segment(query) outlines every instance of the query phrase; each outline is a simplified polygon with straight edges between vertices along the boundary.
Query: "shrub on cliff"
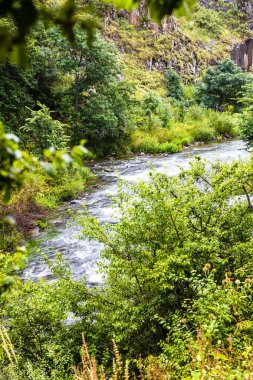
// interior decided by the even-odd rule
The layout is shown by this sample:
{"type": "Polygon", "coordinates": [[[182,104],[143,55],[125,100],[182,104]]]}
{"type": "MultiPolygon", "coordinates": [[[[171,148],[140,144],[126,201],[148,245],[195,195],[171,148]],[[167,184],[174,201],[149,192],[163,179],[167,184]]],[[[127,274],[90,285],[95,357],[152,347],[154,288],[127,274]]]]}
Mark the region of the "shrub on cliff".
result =
{"type": "Polygon", "coordinates": [[[182,80],[180,76],[177,72],[172,69],[168,69],[165,73],[166,83],[168,93],[169,97],[170,97],[177,100],[181,100],[183,96],[184,93],[182,85],[182,80]]]}

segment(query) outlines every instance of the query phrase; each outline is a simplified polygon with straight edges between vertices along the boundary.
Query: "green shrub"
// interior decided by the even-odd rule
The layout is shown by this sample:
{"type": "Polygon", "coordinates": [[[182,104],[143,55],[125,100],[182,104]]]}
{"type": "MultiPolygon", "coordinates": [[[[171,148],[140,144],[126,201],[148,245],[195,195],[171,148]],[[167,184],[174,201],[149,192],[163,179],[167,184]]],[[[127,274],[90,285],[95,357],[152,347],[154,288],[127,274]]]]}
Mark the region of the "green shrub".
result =
{"type": "Polygon", "coordinates": [[[198,105],[192,105],[187,111],[184,118],[184,121],[190,123],[198,121],[202,121],[207,118],[208,118],[208,110],[198,105]]]}
{"type": "Polygon", "coordinates": [[[148,92],[144,97],[142,102],[142,106],[144,113],[144,115],[147,119],[148,129],[150,130],[154,127],[158,126],[167,127],[167,126],[170,116],[169,104],[167,103],[159,96],[154,92],[148,92]]]}
{"type": "Polygon", "coordinates": [[[214,137],[215,133],[214,129],[210,128],[209,125],[203,123],[203,125],[200,121],[200,123],[196,124],[192,127],[192,132],[194,139],[194,140],[202,142],[207,142],[211,140],[214,137]]]}
{"type": "MultiPolygon", "coordinates": [[[[123,348],[134,355],[136,351],[147,354],[156,354],[159,350],[159,342],[165,339],[169,331],[171,335],[170,344],[175,351],[180,344],[177,360],[185,359],[189,363],[191,352],[188,344],[197,340],[197,332],[200,326],[206,339],[213,344],[214,350],[222,350],[229,347],[232,333],[236,350],[243,354],[245,344],[251,345],[253,333],[252,312],[252,277],[253,248],[252,239],[253,213],[245,195],[231,203],[231,199],[239,194],[251,194],[253,187],[252,171],[253,161],[228,164],[220,164],[216,163],[207,169],[203,161],[196,159],[191,165],[189,170],[182,171],[178,177],[151,172],[149,179],[133,185],[121,184],[115,206],[121,217],[116,224],[103,226],[91,215],[80,216],[84,234],[91,239],[98,239],[106,246],[101,255],[105,282],[101,297],[111,301],[107,303],[97,300],[97,307],[103,311],[94,313],[98,324],[103,331],[107,328],[110,336],[112,330],[123,348]]],[[[180,380],[180,364],[178,370],[180,380]]]]}
{"type": "Polygon", "coordinates": [[[56,172],[56,175],[49,180],[45,178],[44,179],[46,182],[46,187],[44,191],[40,191],[35,197],[35,203],[40,206],[46,209],[52,209],[56,207],[62,201],[66,201],[73,198],[84,189],[84,186],[87,181],[93,178],[93,176],[90,172],[88,168],[79,165],[74,163],[72,167],[70,168],[65,167],[60,169],[58,168],[56,172]]]}
{"type": "Polygon", "coordinates": [[[210,110],[210,121],[209,123],[214,130],[215,130],[215,134],[219,136],[225,136],[225,135],[229,136],[234,137],[237,135],[236,126],[236,120],[234,116],[230,114],[226,113],[221,113],[215,112],[210,110]]]}
{"type": "MultiPolygon", "coordinates": [[[[1,329],[4,327],[15,350],[15,358],[13,358],[15,365],[12,369],[16,367],[17,379],[23,380],[28,379],[42,380],[57,379],[68,379],[68,374],[73,374],[73,370],[74,360],[79,361],[80,359],[79,353],[81,344],[81,332],[86,330],[84,325],[81,326],[75,318],[78,303],[84,299],[86,293],[84,284],[70,279],[70,275],[69,270],[59,257],[54,260],[58,265],[56,269],[51,268],[55,276],[58,272],[59,279],[53,283],[41,280],[36,283],[28,281],[23,283],[19,280],[14,284],[9,295],[5,294],[1,296],[1,309],[0,313],[1,329]],[[71,316],[72,322],[67,322],[71,316]]],[[[0,358],[1,364],[0,379],[16,378],[14,377],[3,377],[2,363],[8,364],[8,357],[4,351],[2,344],[0,350],[0,358]]],[[[6,366],[6,372],[11,374],[11,367],[6,366]]]]}
{"type": "Polygon", "coordinates": [[[220,14],[215,10],[211,9],[207,9],[206,7],[200,6],[196,6],[193,15],[193,20],[196,26],[201,29],[205,32],[210,36],[218,38],[220,34],[225,25],[222,15],[220,14]]]}
{"type": "Polygon", "coordinates": [[[182,79],[178,73],[172,69],[168,69],[165,73],[166,85],[169,98],[170,97],[173,99],[177,100],[181,100],[182,99],[184,94],[183,90],[183,86],[182,79]]]}
{"type": "Polygon", "coordinates": [[[42,156],[45,149],[52,147],[58,150],[62,150],[67,148],[70,139],[65,130],[67,125],[63,125],[60,121],[52,119],[51,113],[53,113],[44,105],[38,102],[39,110],[30,110],[30,117],[26,119],[26,122],[24,126],[20,128],[23,135],[23,139],[25,143],[26,148],[31,151],[38,156],[42,156]]]}
{"type": "Polygon", "coordinates": [[[251,80],[251,83],[247,84],[243,89],[244,90],[244,94],[242,97],[241,102],[244,107],[243,112],[239,117],[239,131],[241,138],[245,141],[248,148],[251,149],[253,145],[253,105],[252,107],[253,101],[253,84],[251,80]]]}
{"type": "Polygon", "coordinates": [[[195,292],[195,297],[193,301],[185,300],[180,311],[175,314],[166,341],[163,345],[163,355],[169,364],[173,378],[191,378],[198,374],[205,375],[205,378],[225,379],[248,378],[242,376],[243,372],[246,376],[252,369],[250,358],[252,353],[251,340],[253,329],[252,321],[248,320],[252,307],[248,301],[252,294],[252,285],[250,280],[242,281],[237,279],[233,282],[226,276],[220,285],[215,280],[215,272],[207,263],[203,268],[206,278],[202,278],[194,270],[191,274],[189,281],[195,292]],[[247,324],[247,331],[242,327],[247,324]],[[179,370],[180,376],[176,377],[179,370]]]}

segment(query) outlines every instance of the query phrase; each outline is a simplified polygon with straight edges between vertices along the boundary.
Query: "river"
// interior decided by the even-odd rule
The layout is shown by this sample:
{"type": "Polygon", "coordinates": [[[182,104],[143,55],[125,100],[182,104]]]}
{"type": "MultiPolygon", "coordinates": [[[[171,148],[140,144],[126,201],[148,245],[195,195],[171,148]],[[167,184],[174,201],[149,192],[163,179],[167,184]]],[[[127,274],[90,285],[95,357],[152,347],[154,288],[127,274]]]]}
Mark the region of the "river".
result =
{"type": "MultiPolygon", "coordinates": [[[[80,278],[85,275],[89,283],[97,283],[101,281],[101,275],[97,273],[97,263],[101,249],[103,248],[102,244],[95,241],[89,241],[84,238],[80,238],[80,227],[74,223],[68,213],[68,208],[73,211],[81,209],[84,204],[87,206],[91,214],[96,216],[101,223],[108,222],[115,222],[112,212],[111,201],[110,196],[117,194],[117,182],[119,178],[132,183],[140,179],[146,179],[151,165],[158,172],[166,173],[171,176],[178,174],[181,168],[185,168],[189,167],[189,163],[195,156],[199,156],[210,162],[214,162],[218,160],[223,161],[230,162],[234,160],[243,160],[249,157],[249,153],[245,151],[244,142],[237,140],[230,141],[203,147],[196,147],[192,149],[178,154],[153,156],[151,155],[141,155],[122,160],[111,159],[106,161],[96,162],[90,165],[91,170],[98,176],[98,186],[81,198],[66,204],[57,210],[53,218],[48,221],[48,228],[43,232],[35,237],[31,241],[31,247],[36,245],[35,250],[39,247],[48,257],[53,260],[57,251],[62,253],[69,262],[73,271],[75,278],[80,278]]],[[[51,274],[49,269],[40,255],[35,251],[31,258],[22,276],[24,278],[28,278],[32,280],[36,280],[41,277],[51,279],[51,274]]]]}

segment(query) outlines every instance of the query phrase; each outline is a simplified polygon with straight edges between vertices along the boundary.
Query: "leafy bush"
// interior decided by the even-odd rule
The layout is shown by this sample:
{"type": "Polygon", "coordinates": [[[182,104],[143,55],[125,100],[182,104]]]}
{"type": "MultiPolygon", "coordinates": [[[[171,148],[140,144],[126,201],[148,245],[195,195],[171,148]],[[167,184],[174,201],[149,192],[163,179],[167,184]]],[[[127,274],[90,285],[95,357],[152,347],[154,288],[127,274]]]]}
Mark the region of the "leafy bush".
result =
{"type": "Polygon", "coordinates": [[[149,92],[144,96],[143,101],[143,105],[142,106],[144,113],[148,120],[147,126],[150,131],[152,127],[161,126],[166,128],[170,117],[169,106],[162,98],[155,93],[153,92],[149,92]]]}
{"type": "MultiPolygon", "coordinates": [[[[9,367],[9,374],[16,366],[17,379],[35,378],[30,376],[32,372],[36,379],[63,379],[67,378],[67,374],[73,372],[74,359],[79,359],[79,347],[81,344],[81,330],[86,331],[84,324],[80,326],[76,319],[75,312],[77,308],[77,303],[84,300],[86,292],[84,284],[70,279],[70,273],[59,256],[56,260],[57,269],[52,269],[56,276],[56,272],[59,280],[53,284],[41,280],[37,283],[27,281],[24,285],[19,279],[12,288],[10,294],[6,294],[1,297],[1,310],[0,314],[1,326],[1,337],[3,332],[2,328],[4,327],[15,350],[15,356],[12,361],[15,365],[9,367]]],[[[0,351],[0,358],[1,362],[9,360],[2,345],[0,351]]],[[[5,377],[1,377],[2,371],[1,369],[0,379],[5,379],[5,377]]],[[[13,350],[10,355],[13,356],[13,350]]]]}
{"type": "Polygon", "coordinates": [[[253,145],[253,115],[252,111],[246,111],[241,115],[240,120],[239,129],[241,138],[246,142],[248,148],[251,149],[253,145]]]}
{"type": "Polygon", "coordinates": [[[241,102],[244,107],[243,112],[240,116],[239,119],[239,132],[242,138],[246,143],[248,148],[252,148],[253,144],[253,108],[252,104],[253,98],[253,84],[251,83],[250,83],[244,87],[244,93],[242,97],[241,102]]]}
{"type": "MultiPolygon", "coordinates": [[[[176,178],[161,174],[150,173],[150,183],[141,181],[137,184],[120,186],[118,196],[115,202],[121,218],[117,224],[101,227],[96,219],[91,216],[80,217],[84,234],[90,238],[98,239],[105,244],[101,263],[105,282],[101,297],[110,299],[110,303],[97,304],[93,308],[101,311],[96,313],[96,325],[113,332],[120,345],[132,353],[137,351],[147,354],[155,354],[159,351],[158,342],[165,339],[168,328],[179,313],[184,319],[187,314],[185,302],[195,310],[193,317],[189,316],[189,331],[195,335],[198,324],[202,326],[206,335],[214,320],[216,326],[212,333],[214,347],[221,348],[220,340],[225,343],[231,331],[235,333],[243,321],[251,320],[251,306],[248,313],[244,303],[244,289],[238,296],[240,307],[240,313],[231,307],[237,296],[231,298],[228,293],[227,305],[220,304],[223,297],[221,291],[223,286],[236,280],[235,287],[241,282],[247,283],[247,278],[251,276],[253,260],[252,234],[253,222],[252,204],[249,195],[253,189],[252,174],[253,161],[228,165],[216,163],[207,171],[203,162],[197,159],[188,171],[184,171],[176,178]],[[209,287],[200,284],[210,272],[213,276],[209,287]],[[208,299],[204,300],[207,289],[211,290],[208,299]],[[196,289],[196,283],[192,278],[193,270],[195,279],[199,284],[196,289]],[[212,287],[212,280],[217,288],[217,293],[212,287]],[[216,318],[208,317],[211,312],[216,318]],[[231,197],[235,197],[232,204],[231,197]]],[[[250,342],[252,332],[250,328],[245,336],[250,342]]],[[[244,337],[240,338],[242,351],[244,337]]],[[[246,302],[251,302],[250,295],[246,302]]]]}
{"type": "Polygon", "coordinates": [[[70,140],[69,136],[66,134],[65,130],[66,126],[62,124],[57,120],[54,120],[51,116],[51,111],[44,105],[38,102],[39,110],[30,110],[31,116],[26,119],[26,124],[19,129],[23,132],[23,136],[25,143],[27,149],[40,156],[42,156],[44,150],[51,147],[55,148],[57,150],[62,150],[66,148],[70,140]]]}
{"type": "Polygon", "coordinates": [[[210,122],[209,122],[214,129],[215,130],[215,134],[219,136],[227,136],[234,137],[237,135],[236,120],[234,116],[233,118],[233,115],[226,113],[210,112],[210,122]]]}
{"type": "Polygon", "coordinates": [[[192,129],[192,133],[194,138],[194,140],[198,141],[207,142],[209,141],[214,137],[215,133],[214,129],[211,128],[207,125],[199,123],[199,124],[194,125],[192,129]]]}
{"type": "Polygon", "coordinates": [[[181,311],[175,315],[172,324],[168,328],[169,333],[166,341],[163,345],[163,353],[169,365],[173,378],[180,379],[189,376],[205,376],[209,378],[216,376],[220,379],[227,379],[229,375],[241,378],[242,374],[248,374],[253,369],[250,361],[251,351],[250,344],[253,326],[250,315],[252,307],[249,302],[252,296],[252,281],[248,278],[243,282],[238,279],[232,281],[226,276],[220,285],[215,280],[215,272],[209,263],[202,268],[207,278],[201,278],[194,270],[189,280],[195,291],[196,297],[193,301],[185,300],[181,311]],[[248,325],[246,334],[243,326],[248,325]]]}

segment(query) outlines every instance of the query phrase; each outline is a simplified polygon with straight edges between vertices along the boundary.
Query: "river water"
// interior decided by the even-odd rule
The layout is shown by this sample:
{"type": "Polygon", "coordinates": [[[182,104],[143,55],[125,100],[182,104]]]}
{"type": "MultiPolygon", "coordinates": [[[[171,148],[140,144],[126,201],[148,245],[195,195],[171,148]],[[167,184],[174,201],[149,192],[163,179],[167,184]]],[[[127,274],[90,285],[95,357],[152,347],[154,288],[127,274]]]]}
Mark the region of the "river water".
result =
{"type": "MultiPolygon", "coordinates": [[[[244,142],[236,140],[217,144],[211,146],[199,147],[180,153],[171,155],[160,155],[158,156],[146,155],[135,156],[131,158],[122,160],[111,160],[93,163],[90,168],[98,177],[99,181],[97,187],[80,199],[67,203],[56,212],[53,218],[49,221],[47,230],[33,238],[31,242],[31,247],[36,244],[36,251],[39,245],[42,252],[46,254],[48,258],[53,260],[57,251],[62,253],[69,262],[73,271],[75,278],[80,278],[85,275],[89,283],[97,283],[101,281],[101,275],[97,273],[97,263],[101,249],[103,248],[102,244],[95,241],[89,241],[84,238],[80,238],[80,227],[74,223],[68,213],[68,208],[74,212],[81,209],[82,205],[86,205],[91,214],[97,217],[101,223],[108,222],[115,222],[111,205],[111,200],[110,196],[116,195],[117,191],[117,182],[119,178],[132,183],[138,180],[147,178],[150,168],[150,164],[158,172],[166,173],[171,176],[178,174],[181,168],[188,168],[190,161],[194,159],[194,156],[199,156],[210,162],[214,162],[218,160],[223,161],[230,162],[234,160],[243,160],[249,157],[249,153],[245,151],[244,142]]],[[[36,280],[41,277],[51,279],[50,271],[41,256],[34,252],[30,261],[22,276],[24,278],[28,278],[32,280],[36,280]]]]}

